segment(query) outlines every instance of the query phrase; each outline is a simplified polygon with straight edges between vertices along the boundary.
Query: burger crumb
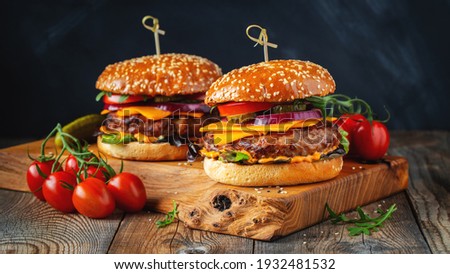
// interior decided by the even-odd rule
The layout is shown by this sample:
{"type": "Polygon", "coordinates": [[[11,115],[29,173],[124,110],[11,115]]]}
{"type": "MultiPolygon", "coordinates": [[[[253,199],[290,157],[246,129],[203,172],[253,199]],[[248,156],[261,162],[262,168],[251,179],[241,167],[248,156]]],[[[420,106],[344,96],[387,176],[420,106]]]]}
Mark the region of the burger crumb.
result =
{"type": "Polygon", "coordinates": [[[361,166],[359,166],[359,169],[363,169],[363,167],[361,166]]]}
{"type": "Polygon", "coordinates": [[[357,169],[353,166],[352,169],[353,170],[357,169]]]}
{"type": "Polygon", "coordinates": [[[182,164],[186,165],[184,166],[187,166],[187,162],[186,162],[182,164]]]}
{"type": "Polygon", "coordinates": [[[263,193],[262,192],[258,190],[257,193],[259,194],[263,193]]]}
{"type": "Polygon", "coordinates": [[[179,162],[178,165],[179,166],[182,164],[179,162]]]}
{"type": "Polygon", "coordinates": [[[177,192],[176,190],[174,193],[175,195],[179,193],[177,192]]]}

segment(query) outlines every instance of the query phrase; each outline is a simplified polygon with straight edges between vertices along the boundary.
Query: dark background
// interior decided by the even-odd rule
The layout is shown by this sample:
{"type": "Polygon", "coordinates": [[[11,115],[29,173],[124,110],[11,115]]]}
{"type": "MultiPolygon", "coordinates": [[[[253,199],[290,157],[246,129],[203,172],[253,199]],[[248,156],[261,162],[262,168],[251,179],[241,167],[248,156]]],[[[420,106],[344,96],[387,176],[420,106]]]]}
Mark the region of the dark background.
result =
{"type": "Polygon", "coordinates": [[[160,37],[162,53],[180,52],[204,56],[221,66],[224,73],[236,68],[263,60],[263,51],[246,37],[245,30],[249,24],[258,24],[268,29],[269,40],[279,45],[278,49],[269,49],[269,59],[285,59],[290,58],[314,61],[328,69],[336,81],[337,92],[359,97],[369,102],[377,113],[384,114],[384,106],[391,112],[392,118],[387,124],[389,129],[450,129],[449,70],[450,1],[422,1],[392,0],[353,1],[103,1],[20,1],[2,3],[1,15],[2,25],[1,53],[2,79],[2,134],[4,138],[42,138],[59,122],[64,124],[82,115],[100,112],[102,104],[96,101],[95,81],[106,65],[117,61],[155,53],[153,35],[141,25],[142,16],[151,15],[160,18],[160,26],[167,34],[160,37]]]}

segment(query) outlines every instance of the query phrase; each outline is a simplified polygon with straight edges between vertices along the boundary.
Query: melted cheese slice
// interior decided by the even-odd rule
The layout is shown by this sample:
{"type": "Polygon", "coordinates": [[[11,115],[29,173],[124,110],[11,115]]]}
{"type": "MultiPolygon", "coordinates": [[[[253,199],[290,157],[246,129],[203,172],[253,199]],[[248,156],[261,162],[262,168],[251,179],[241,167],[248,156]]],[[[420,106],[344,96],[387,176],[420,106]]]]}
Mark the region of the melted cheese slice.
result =
{"type": "MultiPolygon", "coordinates": [[[[159,120],[169,116],[173,113],[172,112],[159,109],[154,107],[148,106],[132,106],[121,109],[116,112],[117,116],[121,117],[139,114],[142,115],[148,119],[159,120]]],[[[188,116],[196,118],[202,117],[205,114],[201,112],[176,112],[177,115],[188,116]]],[[[102,115],[111,112],[108,110],[103,110],[101,113],[102,115]]]]}
{"type": "Polygon", "coordinates": [[[172,113],[171,112],[158,109],[153,107],[145,106],[134,106],[132,107],[128,107],[121,109],[116,112],[117,116],[121,117],[133,115],[140,114],[147,118],[148,119],[159,120],[168,116],[172,113]]]}
{"type": "Polygon", "coordinates": [[[214,144],[217,145],[224,145],[246,137],[258,135],[260,135],[260,133],[255,131],[251,132],[237,131],[225,131],[221,132],[214,132],[214,144]]]}
{"type": "Polygon", "coordinates": [[[316,124],[320,122],[320,119],[311,119],[304,121],[306,120],[293,121],[285,123],[280,124],[258,125],[233,124],[226,122],[219,122],[211,124],[201,128],[199,132],[218,131],[226,131],[253,132],[253,131],[261,133],[274,132],[284,132],[292,128],[299,128],[311,126],[316,124]]]}

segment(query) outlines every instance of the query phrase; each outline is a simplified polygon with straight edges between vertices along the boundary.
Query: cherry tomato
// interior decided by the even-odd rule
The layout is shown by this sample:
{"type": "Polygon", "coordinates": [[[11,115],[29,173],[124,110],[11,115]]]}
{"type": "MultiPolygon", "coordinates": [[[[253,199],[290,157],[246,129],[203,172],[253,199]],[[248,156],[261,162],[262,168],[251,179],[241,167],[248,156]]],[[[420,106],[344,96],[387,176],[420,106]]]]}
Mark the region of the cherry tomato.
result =
{"type": "Polygon", "coordinates": [[[113,196],[108,190],[104,182],[99,179],[90,177],[85,180],[77,185],[74,190],[72,198],[73,203],[78,212],[88,217],[93,218],[104,218],[110,215],[114,211],[115,207],[115,201],[113,196]]]}
{"type": "Polygon", "coordinates": [[[146,191],[143,183],[140,178],[135,175],[127,172],[123,172],[111,178],[107,185],[108,190],[112,193],[118,207],[119,208],[127,212],[136,212],[142,210],[146,202],[146,191]]]}
{"type": "Polygon", "coordinates": [[[76,175],[79,170],[79,167],[77,159],[71,153],[67,158],[65,164],[65,171],[73,174],[76,175]]]}
{"type": "Polygon", "coordinates": [[[351,145],[352,142],[352,138],[353,134],[355,131],[355,129],[359,127],[361,123],[367,121],[366,117],[360,114],[342,114],[339,119],[335,122],[337,125],[348,133],[347,139],[348,139],[351,145]]]}
{"type": "Polygon", "coordinates": [[[77,184],[76,178],[73,174],[63,171],[58,171],[49,175],[47,179],[45,180],[42,188],[44,197],[49,204],[56,209],[60,211],[68,213],[76,210],[72,202],[72,196],[73,190],[77,184]]]}
{"type": "Polygon", "coordinates": [[[273,103],[263,102],[230,102],[232,103],[228,103],[217,105],[217,107],[219,111],[221,116],[230,116],[243,114],[257,112],[262,110],[266,110],[270,109],[274,104],[273,103]]]}
{"type": "Polygon", "coordinates": [[[122,95],[112,94],[109,96],[107,95],[103,96],[103,100],[105,104],[124,104],[143,101],[145,100],[145,97],[137,95],[129,95],[126,97],[122,97],[122,95]]]}
{"type": "Polygon", "coordinates": [[[26,178],[27,176],[27,183],[30,190],[34,195],[34,196],[40,200],[45,201],[45,198],[42,191],[42,187],[45,180],[51,172],[52,167],[55,161],[53,160],[42,162],[35,160],[30,165],[27,171],[26,178]],[[38,169],[42,172],[42,176],[38,170],[38,169]]]}
{"type": "Polygon", "coordinates": [[[355,152],[363,159],[368,160],[377,160],[383,157],[386,153],[388,149],[390,140],[389,132],[384,124],[378,121],[372,121],[372,125],[368,121],[364,121],[358,127],[353,134],[353,140],[355,152]]]}
{"type": "MultiPolygon", "coordinates": [[[[103,167],[98,167],[93,165],[89,165],[86,170],[87,174],[87,178],[93,177],[101,180],[104,182],[106,182],[107,178],[105,174],[107,174],[107,172],[105,168],[103,167]]],[[[86,180],[84,171],[82,171],[80,176],[82,180],[86,180]]]]}

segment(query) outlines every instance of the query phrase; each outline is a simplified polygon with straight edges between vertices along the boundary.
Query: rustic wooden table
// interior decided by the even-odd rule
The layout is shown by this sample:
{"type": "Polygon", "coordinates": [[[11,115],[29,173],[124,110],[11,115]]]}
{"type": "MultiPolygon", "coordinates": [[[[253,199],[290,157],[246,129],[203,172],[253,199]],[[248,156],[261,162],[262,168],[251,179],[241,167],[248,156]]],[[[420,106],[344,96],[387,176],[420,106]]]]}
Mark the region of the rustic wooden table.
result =
{"type": "MultiPolygon", "coordinates": [[[[397,204],[398,209],[380,231],[368,236],[348,236],[345,225],[333,225],[329,220],[271,242],[266,242],[202,231],[189,229],[179,222],[160,229],[155,226],[155,221],[163,219],[165,215],[147,210],[137,214],[125,214],[117,210],[110,218],[101,220],[90,219],[78,214],[63,214],[56,211],[46,204],[38,202],[31,193],[0,189],[0,253],[197,253],[409,253],[450,253],[450,132],[434,131],[393,132],[389,154],[404,156],[409,160],[410,183],[407,190],[363,207],[366,212],[372,212],[378,207],[386,208],[393,203],[397,204]]],[[[8,169],[7,163],[2,163],[2,169],[8,169]]]]}

